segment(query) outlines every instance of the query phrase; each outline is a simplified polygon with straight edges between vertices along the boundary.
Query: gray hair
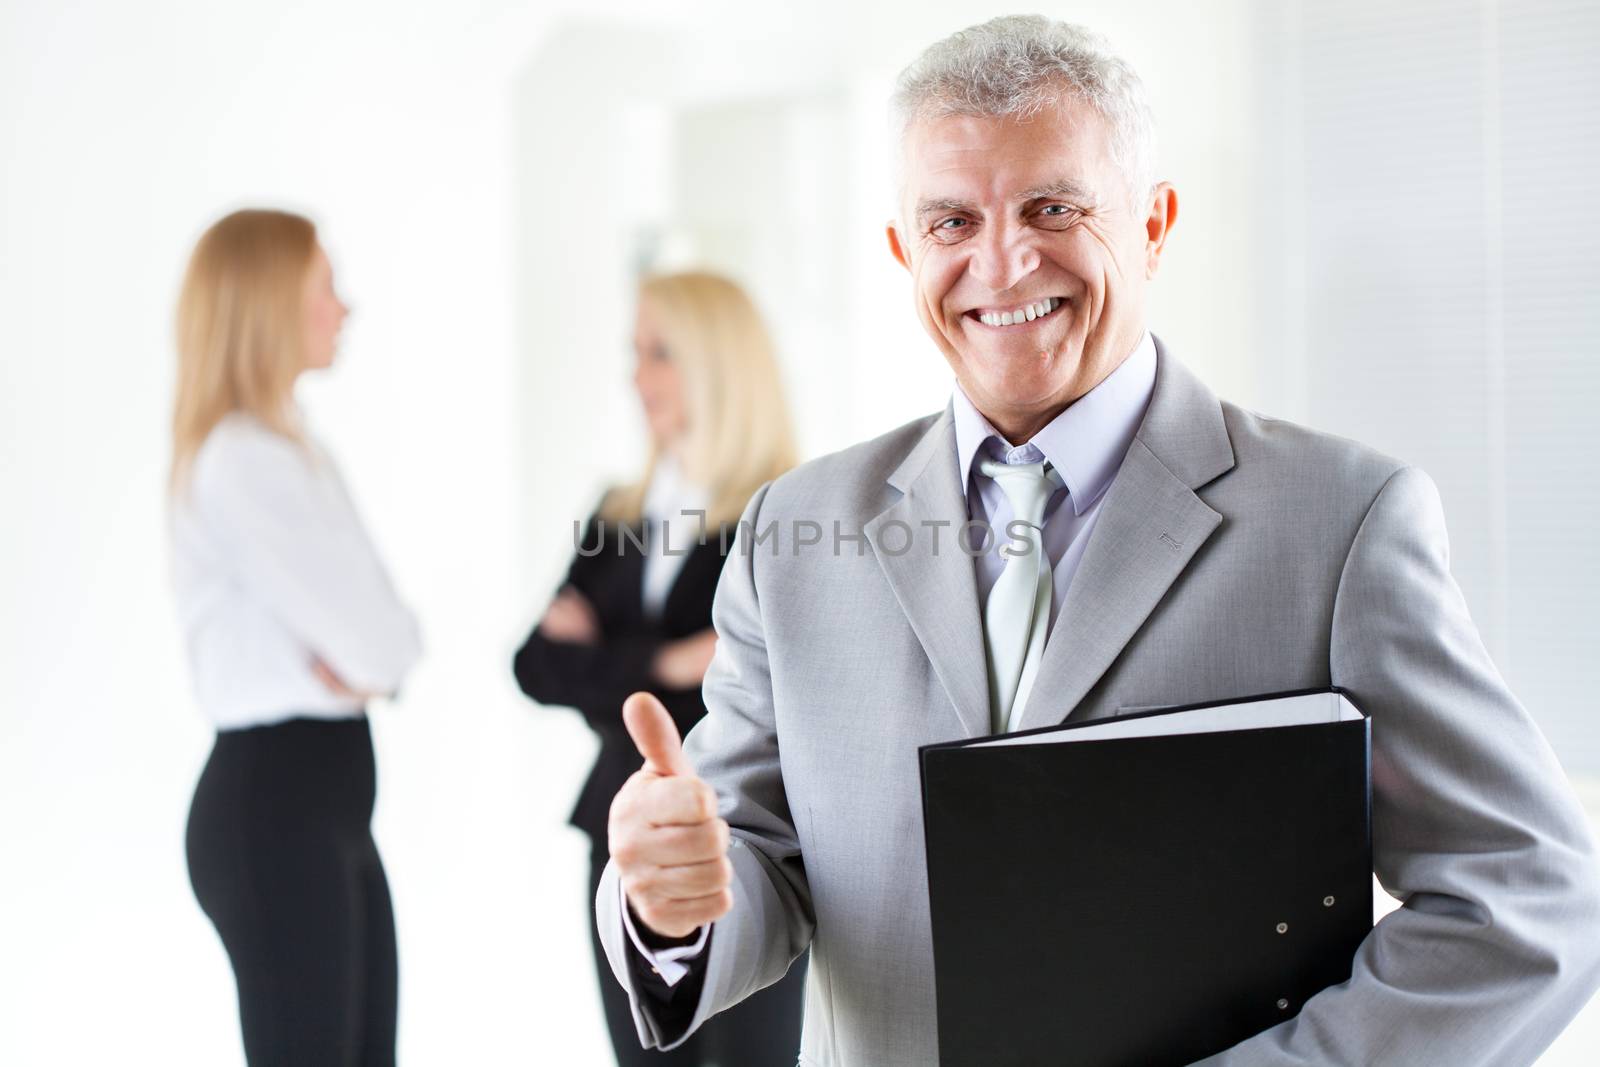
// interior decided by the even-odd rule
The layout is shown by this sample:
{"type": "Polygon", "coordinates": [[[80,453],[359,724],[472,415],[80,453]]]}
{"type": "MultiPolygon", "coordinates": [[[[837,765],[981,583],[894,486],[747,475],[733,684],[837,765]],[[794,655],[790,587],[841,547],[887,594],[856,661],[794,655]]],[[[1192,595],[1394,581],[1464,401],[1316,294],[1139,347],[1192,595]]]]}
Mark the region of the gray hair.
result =
{"type": "MultiPolygon", "coordinates": [[[[1140,80],[1130,65],[1110,50],[1104,39],[1083,27],[1034,15],[1002,16],[957,32],[931,45],[899,75],[891,106],[903,161],[905,133],[919,120],[949,115],[1030,118],[1068,95],[1088,103],[1108,124],[1112,161],[1120,168],[1136,201],[1154,187],[1154,121],[1140,80]]],[[[897,167],[897,184],[903,167],[897,167]]]]}

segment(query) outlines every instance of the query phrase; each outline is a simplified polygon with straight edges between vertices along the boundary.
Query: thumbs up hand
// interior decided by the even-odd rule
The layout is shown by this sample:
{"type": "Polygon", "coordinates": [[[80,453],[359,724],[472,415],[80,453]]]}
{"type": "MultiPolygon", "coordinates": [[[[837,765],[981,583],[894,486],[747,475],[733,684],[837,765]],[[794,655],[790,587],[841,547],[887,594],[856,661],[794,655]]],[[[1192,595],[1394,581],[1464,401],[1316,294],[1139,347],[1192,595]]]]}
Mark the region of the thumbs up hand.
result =
{"type": "Polygon", "coordinates": [[[727,913],[732,905],[732,865],[728,859],[729,825],[718,816],[715,792],[693,773],[683,753],[676,726],[663,705],[649,693],[634,693],[623,704],[623,720],[645,764],[629,779],[611,803],[608,831],[609,849],[621,877],[623,889],[636,917],[658,936],[671,939],[683,938],[727,913]]]}

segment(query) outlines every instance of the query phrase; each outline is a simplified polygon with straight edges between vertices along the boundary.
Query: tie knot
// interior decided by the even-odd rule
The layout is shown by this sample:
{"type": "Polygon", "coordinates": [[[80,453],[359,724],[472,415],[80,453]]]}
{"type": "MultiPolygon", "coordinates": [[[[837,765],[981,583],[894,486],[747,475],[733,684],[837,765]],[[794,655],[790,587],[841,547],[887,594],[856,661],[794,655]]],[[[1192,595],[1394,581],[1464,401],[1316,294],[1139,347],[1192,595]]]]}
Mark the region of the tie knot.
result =
{"type": "Polygon", "coordinates": [[[1056,489],[1065,487],[1062,478],[1049,461],[1019,464],[1011,464],[985,459],[979,466],[981,473],[995,480],[1006,495],[1012,507],[1015,518],[1036,526],[1041,526],[1048,501],[1056,489]]]}

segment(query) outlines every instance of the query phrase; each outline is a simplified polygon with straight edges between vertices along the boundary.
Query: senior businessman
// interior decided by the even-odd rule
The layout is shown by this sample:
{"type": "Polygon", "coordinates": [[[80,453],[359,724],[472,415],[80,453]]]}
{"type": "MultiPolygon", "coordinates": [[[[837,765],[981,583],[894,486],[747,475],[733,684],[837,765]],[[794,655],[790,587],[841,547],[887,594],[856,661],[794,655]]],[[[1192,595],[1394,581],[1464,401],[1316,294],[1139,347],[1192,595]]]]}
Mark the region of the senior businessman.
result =
{"type": "Polygon", "coordinates": [[[644,1044],[670,1048],[710,1016],[776,980],[809,945],[811,958],[802,1063],[835,1067],[937,1064],[935,997],[916,751],[925,743],[1114,715],[1131,708],[1336,685],[1372,715],[1374,869],[1387,890],[1404,901],[1360,946],[1349,981],[1319,993],[1290,1019],[1206,1061],[1216,1065],[1530,1064],[1600,983],[1600,878],[1587,822],[1546,742],[1490,662],[1451,574],[1440,498],[1426,474],[1360,445],[1246,411],[1215,397],[1145,325],[1145,296],[1178,213],[1174,188],[1153,178],[1151,121],[1136,74],[1083,29],[1037,17],[1003,17],[934,43],[899,79],[900,203],[887,243],[910,275],[917,315],[954,373],[957,387],[946,410],[793,470],[755,495],[715,597],[716,654],[703,688],[709,714],[682,745],[654,699],[636,694],[623,711],[645,764],[615,799],[610,826],[611,863],[597,895],[597,920],[615,976],[628,988],[644,1044]]]}

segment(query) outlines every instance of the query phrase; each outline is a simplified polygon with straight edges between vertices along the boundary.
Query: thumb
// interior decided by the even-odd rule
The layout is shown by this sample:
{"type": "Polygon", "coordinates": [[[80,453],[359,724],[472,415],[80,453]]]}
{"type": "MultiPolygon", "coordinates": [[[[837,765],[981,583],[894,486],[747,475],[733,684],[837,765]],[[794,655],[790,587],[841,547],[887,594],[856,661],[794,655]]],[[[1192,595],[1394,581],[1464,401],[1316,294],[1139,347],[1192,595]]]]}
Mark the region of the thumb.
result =
{"type": "Polygon", "coordinates": [[[669,713],[656,697],[646,692],[635,692],[624,701],[622,712],[625,726],[648,770],[663,776],[692,776],[693,772],[684,755],[677,728],[669,713]]]}

